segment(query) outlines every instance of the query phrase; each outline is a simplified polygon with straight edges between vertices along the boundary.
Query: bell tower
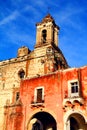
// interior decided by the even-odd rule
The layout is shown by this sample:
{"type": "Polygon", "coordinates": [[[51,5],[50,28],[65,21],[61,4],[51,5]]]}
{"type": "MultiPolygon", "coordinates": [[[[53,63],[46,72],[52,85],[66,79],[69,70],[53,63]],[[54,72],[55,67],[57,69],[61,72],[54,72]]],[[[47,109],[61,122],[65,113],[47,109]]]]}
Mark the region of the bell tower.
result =
{"type": "MultiPolygon", "coordinates": [[[[38,61],[35,63],[39,64],[37,69],[37,71],[39,67],[40,71],[44,70],[43,71],[43,74],[47,74],[53,72],[57,70],[64,69],[68,68],[68,65],[66,60],[58,46],[58,34],[60,29],[59,26],[56,25],[55,21],[51,15],[49,14],[47,14],[42,20],[42,21],[36,24],[36,42],[34,52],[35,59],[38,61]]],[[[38,73],[39,75],[39,70],[38,73]]]]}
{"type": "Polygon", "coordinates": [[[55,44],[57,47],[58,45],[58,38],[59,26],[56,25],[54,20],[52,16],[49,14],[45,16],[42,20],[42,21],[36,24],[37,29],[36,36],[36,43],[35,48],[47,45],[50,46],[48,45],[55,44]]]}

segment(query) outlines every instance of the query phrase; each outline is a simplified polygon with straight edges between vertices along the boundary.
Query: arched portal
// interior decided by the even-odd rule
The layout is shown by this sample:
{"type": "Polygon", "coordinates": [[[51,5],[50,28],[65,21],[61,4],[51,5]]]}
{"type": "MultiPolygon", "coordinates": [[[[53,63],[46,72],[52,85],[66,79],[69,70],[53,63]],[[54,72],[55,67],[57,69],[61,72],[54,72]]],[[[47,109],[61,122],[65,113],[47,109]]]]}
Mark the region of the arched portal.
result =
{"type": "Polygon", "coordinates": [[[46,112],[39,112],[35,114],[34,114],[30,121],[28,125],[28,130],[57,130],[56,125],[57,125],[55,120],[53,116],[50,114],[46,112]]]}
{"type": "Polygon", "coordinates": [[[66,125],[66,130],[86,130],[87,126],[85,123],[85,119],[84,118],[81,114],[77,113],[74,113],[70,115],[67,120],[66,125]]]}

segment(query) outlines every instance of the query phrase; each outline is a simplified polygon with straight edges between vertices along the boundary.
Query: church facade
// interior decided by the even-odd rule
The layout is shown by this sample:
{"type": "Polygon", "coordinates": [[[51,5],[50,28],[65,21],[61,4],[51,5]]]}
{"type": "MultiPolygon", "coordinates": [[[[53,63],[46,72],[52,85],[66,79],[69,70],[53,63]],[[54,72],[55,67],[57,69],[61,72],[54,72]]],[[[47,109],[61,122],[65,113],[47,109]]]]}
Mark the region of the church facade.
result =
{"type": "Polygon", "coordinates": [[[26,47],[24,46],[18,49],[18,53],[16,58],[8,59],[10,60],[5,60],[0,62],[0,130],[86,130],[87,128],[87,66],[82,67],[78,68],[70,68],[62,52],[58,46],[59,41],[58,36],[60,28],[56,25],[55,21],[51,15],[47,14],[42,20],[42,21],[36,24],[36,43],[32,52],[26,47]]]}

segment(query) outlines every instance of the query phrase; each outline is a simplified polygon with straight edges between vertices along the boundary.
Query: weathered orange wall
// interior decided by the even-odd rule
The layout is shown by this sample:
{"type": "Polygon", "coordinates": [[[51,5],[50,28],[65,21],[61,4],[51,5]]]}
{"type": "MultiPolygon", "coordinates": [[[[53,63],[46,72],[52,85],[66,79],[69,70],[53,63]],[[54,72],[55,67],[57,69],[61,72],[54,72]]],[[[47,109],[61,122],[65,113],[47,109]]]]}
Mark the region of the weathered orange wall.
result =
{"type": "MultiPolygon", "coordinates": [[[[58,71],[54,73],[42,76],[43,77],[37,77],[29,79],[26,79],[21,81],[20,90],[20,98],[22,103],[22,107],[21,110],[19,106],[19,108],[16,108],[16,112],[18,111],[19,113],[22,112],[22,115],[17,116],[17,118],[15,118],[15,122],[14,127],[16,123],[17,127],[16,130],[23,130],[27,130],[27,126],[29,121],[32,117],[35,112],[45,111],[51,114],[55,119],[57,123],[57,129],[60,130],[64,130],[64,121],[63,117],[65,113],[63,109],[63,103],[65,96],[65,94],[66,92],[68,96],[68,81],[70,80],[74,80],[76,79],[80,81],[81,93],[83,94],[81,95],[84,100],[85,103],[87,99],[87,67],[82,67],[84,68],[78,68],[80,69],[75,68],[69,69],[62,71],[58,71]],[[31,103],[34,98],[34,92],[36,87],[44,87],[44,96],[45,100],[43,104],[43,106],[36,106],[36,107],[31,105],[31,103]],[[17,125],[17,122],[18,122],[19,125],[17,125]]],[[[84,104],[83,108],[85,112],[85,116],[87,114],[85,104],[84,104]]],[[[9,122],[9,128],[10,128],[13,130],[14,130],[11,125],[12,125],[12,119],[10,124],[9,122]]],[[[82,105],[81,108],[82,110],[82,105]]]]}
{"type": "Polygon", "coordinates": [[[26,113],[26,123],[29,119],[29,115],[31,112],[32,114],[34,110],[39,109],[36,107],[31,107],[32,96],[33,98],[34,96],[34,91],[36,87],[40,87],[40,86],[44,87],[45,98],[44,107],[40,107],[41,110],[44,111],[46,110],[44,109],[52,111],[54,114],[53,116],[57,115],[56,116],[56,118],[55,116],[57,123],[58,121],[58,125],[61,125],[58,127],[62,127],[63,126],[62,121],[63,123],[63,117],[62,102],[62,96],[61,92],[62,94],[61,90],[62,92],[61,86],[61,82],[62,74],[59,72],[58,74],[54,74],[40,77],[31,79],[30,80],[26,80],[21,83],[21,90],[20,88],[22,102],[24,106],[24,108],[23,112],[26,113]],[[26,106],[26,110],[25,108],[26,106]]]}

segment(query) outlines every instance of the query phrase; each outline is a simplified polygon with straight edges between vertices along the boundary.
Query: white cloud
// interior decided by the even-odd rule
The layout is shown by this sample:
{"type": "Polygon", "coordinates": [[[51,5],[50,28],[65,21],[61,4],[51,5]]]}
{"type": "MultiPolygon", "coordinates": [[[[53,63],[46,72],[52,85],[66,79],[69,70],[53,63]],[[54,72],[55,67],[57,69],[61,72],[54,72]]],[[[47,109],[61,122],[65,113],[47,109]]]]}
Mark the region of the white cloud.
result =
{"type": "Polygon", "coordinates": [[[16,19],[16,18],[19,14],[20,13],[16,10],[2,20],[0,22],[0,26],[6,24],[15,19],[16,19]]]}

